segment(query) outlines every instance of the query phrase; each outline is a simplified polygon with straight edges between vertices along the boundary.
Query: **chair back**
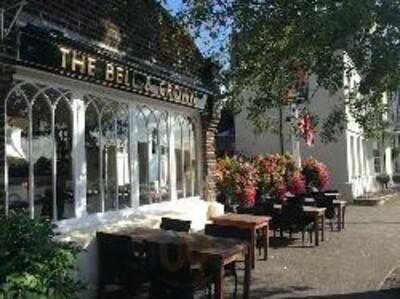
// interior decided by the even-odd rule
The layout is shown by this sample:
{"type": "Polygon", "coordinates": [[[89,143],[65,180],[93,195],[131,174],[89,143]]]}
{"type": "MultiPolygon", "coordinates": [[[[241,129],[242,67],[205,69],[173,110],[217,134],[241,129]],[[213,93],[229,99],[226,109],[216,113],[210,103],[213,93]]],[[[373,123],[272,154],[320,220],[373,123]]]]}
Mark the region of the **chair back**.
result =
{"type": "Polygon", "coordinates": [[[98,232],[96,237],[97,241],[99,272],[99,277],[100,285],[119,284],[125,284],[129,282],[130,276],[128,264],[132,264],[137,257],[135,255],[133,241],[127,236],[121,236],[99,232],[98,232]]]}
{"type": "Polygon", "coordinates": [[[170,230],[180,232],[189,232],[191,227],[191,221],[187,221],[183,220],[170,218],[166,217],[162,217],[161,221],[160,228],[164,230],[170,230]]]}
{"type": "Polygon", "coordinates": [[[318,207],[326,208],[326,210],[325,214],[326,218],[331,219],[335,216],[335,210],[333,202],[336,198],[335,196],[327,196],[323,193],[319,193],[319,194],[315,196],[315,197],[317,204],[318,207]]]}
{"type": "Polygon", "coordinates": [[[205,234],[210,236],[222,238],[229,238],[238,239],[244,241],[251,241],[251,234],[250,230],[233,226],[222,225],[216,224],[206,224],[205,229],[205,234]]]}
{"type": "Polygon", "coordinates": [[[299,198],[291,198],[291,199],[284,202],[282,206],[281,217],[281,221],[284,221],[286,224],[291,225],[296,225],[302,223],[304,219],[303,202],[304,201],[297,199],[299,198]]]}
{"type": "Polygon", "coordinates": [[[191,255],[188,246],[184,242],[168,243],[146,242],[146,251],[147,263],[153,280],[157,280],[170,281],[176,284],[185,284],[190,283],[193,278],[191,268],[191,255]]]}

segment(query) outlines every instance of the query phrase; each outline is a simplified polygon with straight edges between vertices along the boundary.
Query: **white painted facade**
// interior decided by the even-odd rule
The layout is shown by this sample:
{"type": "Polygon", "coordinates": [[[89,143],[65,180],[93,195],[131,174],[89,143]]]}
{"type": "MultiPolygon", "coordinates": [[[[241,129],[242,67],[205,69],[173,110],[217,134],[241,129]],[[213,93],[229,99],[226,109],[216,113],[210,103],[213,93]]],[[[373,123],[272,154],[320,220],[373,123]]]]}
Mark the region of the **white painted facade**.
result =
{"type": "MultiPolygon", "coordinates": [[[[321,161],[327,165],[332,172],[331,188],[340,190],[346,200],[351,200],[368,192],[376,192],[380,188],[375,179],[376,175],[385,172],[390,175],[394,172],[391,159],[391,148],[388,144],[384,149],[378,151],[378,141],[366,139],[363,132],[351,117],[344,103],[346,97],[345,90],[340,91],[336,94],[331,94],[326,90],[320,89],[316,90],[316,82],[310,79],[310,95],[315,94],[311,100],[311,111],[319,117],[321,124],[333,109],[339,108],[344,110],[348,118],[344,132],[338,137],[336,142],[325,144],[316,136],[315,144],[311,147],[307,146],[304,141],[300,141],[300,157],[303,158],[311,156],[321,161]],[[379,157],[373,157],[379,152],[379,157]],[[385,159],[381,152],[385,153],[385,159]]],[[[279,136],[271,133],[257,133],[252,125],[247,119],[247,114],[245,110],[235,116],[235,128],[236,132],[235,151],[249,155],[260,153],[280,153],[280,147],[279,136]]],[[[292,152],[293,144],[289,127],[290,123],[284,122],[284,147],[286,152],[292,152]]],[[[353,74],[348,84],[355,84],[358,79],[357,74],[353,74]]],[[[288,106],[285,110],[285,116],[289,116],[290,112],[288,106]]],[[[346,76],[343,80],[349,80],[346,76]]],[[[276,115],[272,111],[270,115],[276,115]]]]}
{"type": "MultiPolygon", "coordinates": [[[[54,219],[62,239],[77,241],[86,251],[81,254],[79,264],[79,275],[90,288],[85,298],[94,298],[97,285],[97,251],[95,239],[95,232],[137,226],[158,227],[162,216],[191,220],[193,232],[203,229],[210,216],[223,214],[223,205],[202,200],[202,166],[200,110],[204,109],[205,99],[201,99],[195,108],[186,107],[89,83],[79,81],[24,67],[16,67],[15,82],[71,90],[72,140],[72,172],[70,185],[73,191],[73,203],[65,208],[68,219],[54,219]],[[129,151],[116,154],[116,173],[118,186],[130,184],[129,201],[129,206],[106,210],[102,208],[100,212],[88,213],[88,159],[85,146],[85,106],[84,97],[88,94],[126,104],[129,108],[129,151]],[[167,134],[161,137],[168,146],[168,155],[159,161],[169,173],[160,173],[159,180],[155,180],[154,188],[158,191],[160,182],[169,185],[168,199],[157,203],[143,204],[140,199],[138,138],[143,129],[138,119],[136,108],[140,105],[166,111],[168,116],[168,127],[172,128],[178,116],[190,118],[194,123],[194,135],[190,150],[195,155],[190,161],[196,161],[195,166],[191,163],[192,179],[191,184],[186,184],[187,176],[183,166],[186,161],[176,161],[174,129],[169,129],[167,134]],[[182,176],[181,189],[178,193],[177,167],[182,167],[182,176]]],[[[53,149],[53,138],[41,137],[33,138],[31,133],[22,137],[21,130],[14,127],[6,113],[6,129],[7,133],[5,159],[16,158],[33,164],[37,162],[36,156],[51,156],[53,149]]],[[[34,167],[30,167],[31,170],[27,184],[13,185],[8,176],[10,166],[5,162],[6,174],[4,180],[7,208],[11,208],[13,196],[21,198],[28,204],[32,218],[40,214],[41,205],[36,204],[36,196],[45,194],[44,189],[36,185],[34,167]]],[[[33,100],[28,110],[32,112],[33,100]]],[[[13,105],[6,102],[6,108],[13,105]]],[[[155,168],[150,162],[148,168],[155,168]]],[[[30,119],[34,118],[30,112],[30,119]]]]}

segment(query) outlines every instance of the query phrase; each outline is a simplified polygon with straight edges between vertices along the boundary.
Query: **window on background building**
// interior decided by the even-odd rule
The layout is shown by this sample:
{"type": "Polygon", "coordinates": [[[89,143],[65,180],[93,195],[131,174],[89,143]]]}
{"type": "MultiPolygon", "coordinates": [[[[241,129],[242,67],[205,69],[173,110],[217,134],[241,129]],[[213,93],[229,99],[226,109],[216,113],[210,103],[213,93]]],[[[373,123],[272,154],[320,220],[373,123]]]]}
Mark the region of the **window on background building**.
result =
{"type": "Polygon", "coordinates": [[[351,178],[355,178],[357,174],[356,171],[356,165],[357,159],[356,161],[356,156],[355,141],[354,143],[355,138],[352,136],[350,136],[350,145],[351,169],[351,178]]]}
{"type": "Polygon", "coordinates": [[[363,150],[362,141],[361,137],[358,137],[357,141],[357,145],[358,151],[357,150],[358,170],[358,176],[361,177],[363,176],[363,167],[364,169],[363,160],[363,154],[364,156],[363,150]]]}
{"type": "Polygon", "coordinates": [[[378,174],[381,173],[381,157],[380,150],[379,146],[377,142],[374,142],[373,153],[374,172],[374,173],[378,174]]]}
{"type": "Polygon", "coordinates": [[[29,210],[34,217],[41,216],[57,220],[75,217],[72,172],[72,120],[71,97],[69,91],[23,82],[18,82],[5,101],[6,117],[6,174],[8,174],[8,183],[5,187],[7,191],[6,204],[10,209],[24,208],[29,210]]]}
{"type": "Polygon", "coordinates": [[[362,139],[363,157],[363,175],[365,176],[369,175],[368,170],[368,153],[366,141],[365,139],[362,139]]]}
{"type": "Polygon", "coordinates": [[[400,155],[399,148],[400,140],[400,136],[397,136],[393,138],[392,147],[392,169],[394,173],[400,173],[400,155]]]}

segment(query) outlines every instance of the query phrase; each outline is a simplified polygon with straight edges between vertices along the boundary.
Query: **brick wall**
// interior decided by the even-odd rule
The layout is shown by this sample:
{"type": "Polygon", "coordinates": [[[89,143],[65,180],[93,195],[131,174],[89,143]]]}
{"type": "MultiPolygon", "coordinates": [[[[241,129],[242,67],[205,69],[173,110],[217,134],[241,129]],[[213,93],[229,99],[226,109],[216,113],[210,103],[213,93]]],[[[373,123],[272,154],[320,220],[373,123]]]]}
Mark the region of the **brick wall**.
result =
{"type": "Polygon", "coordinates": [[[213,98],[210,98],[208,104],[212,106],[212,109],[207,109],[203,112],[201,116],[202,128],[202,141],[203,163],[203,168],[204,196],[206,200],[211,201],[216,200],[216,180],[215,176],[216,158],[216,139],[217,129],[220,119],[220,115],[215,107],[215,103],[213,98]]]}
{"type": "MultiPolygon", "coordinates": [[[[167,11],[153,0],[29,0],[24,12],[42,21],[47,22],[77,34],[92,41],[97,41],[118,49],[138,58],[158,63],[163,66],[188,75],[195,75],[202,64],[201,56],[194,43],[185,31],[181,29],[167,11]]],[[[0,0],[0,5],[4,7],[15,4],[16,0],[0,0]]]]}

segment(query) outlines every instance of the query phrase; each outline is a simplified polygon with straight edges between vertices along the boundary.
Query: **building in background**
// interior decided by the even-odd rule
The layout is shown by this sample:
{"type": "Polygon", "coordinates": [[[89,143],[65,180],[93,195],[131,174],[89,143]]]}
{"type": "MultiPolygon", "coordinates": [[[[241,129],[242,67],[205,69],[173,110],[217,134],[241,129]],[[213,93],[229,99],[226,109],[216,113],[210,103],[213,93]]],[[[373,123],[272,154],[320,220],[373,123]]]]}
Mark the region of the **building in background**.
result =
{"type": "MultiPolygon", "coordinates": [[[[300,158],[311,156],[327,164],[332,173],[331,187],[340,191],[348,201],[371,192],[378,192],[381,187],[376,180],[377,175],[385,173],[391,175],[399,172],[400,165],[397,150],[399,143],[399,137],[388,137],[383,145],[379,140],[367,139],[363,131],[352,118],[344,102],[346,98],[346,91],[342,90],[334,95],[323,89],[318,89],[311,100],[310,105],[313,113],[317,115],[322,122],[334,109],[346,114],[348,119],[342,134],[338,136],[336,141],[325,144],[317,135],[314,145],[310,147],[300,140],[300,158]],[[394,146],[396,156],[392,155],[394,146]]],[[[258,133],[247,119],[246,111],[244,110],[235,116],[235,145],[236,151],[248,155],[259,153],[277,153],[281,152],[278,134],[266,133],[258,133]]],[[[292,152],[293,146],[293,141],[290,124],[286,122],[283,131],[285,152],[292,152]]],[[[395,123],[399,121],[399,96],[396,92],[392,100],[392,96],[388,99],[386,95],[384,100],[393,104],[395,123]]],[[[358,74],[354,73],[350,76],[344,76],[345,85],[353,86],[359,79],[358,74]]],[[[315,82],[311,79],[309,83],[310,94],[314,94],[316,87],[315,82]]],[[[286,107],[283,119],[289,119],[291,115],[290,107],[286,107]]],[[[277,117],[277,111],[271,111],[266,117],[277,117]]]]}

